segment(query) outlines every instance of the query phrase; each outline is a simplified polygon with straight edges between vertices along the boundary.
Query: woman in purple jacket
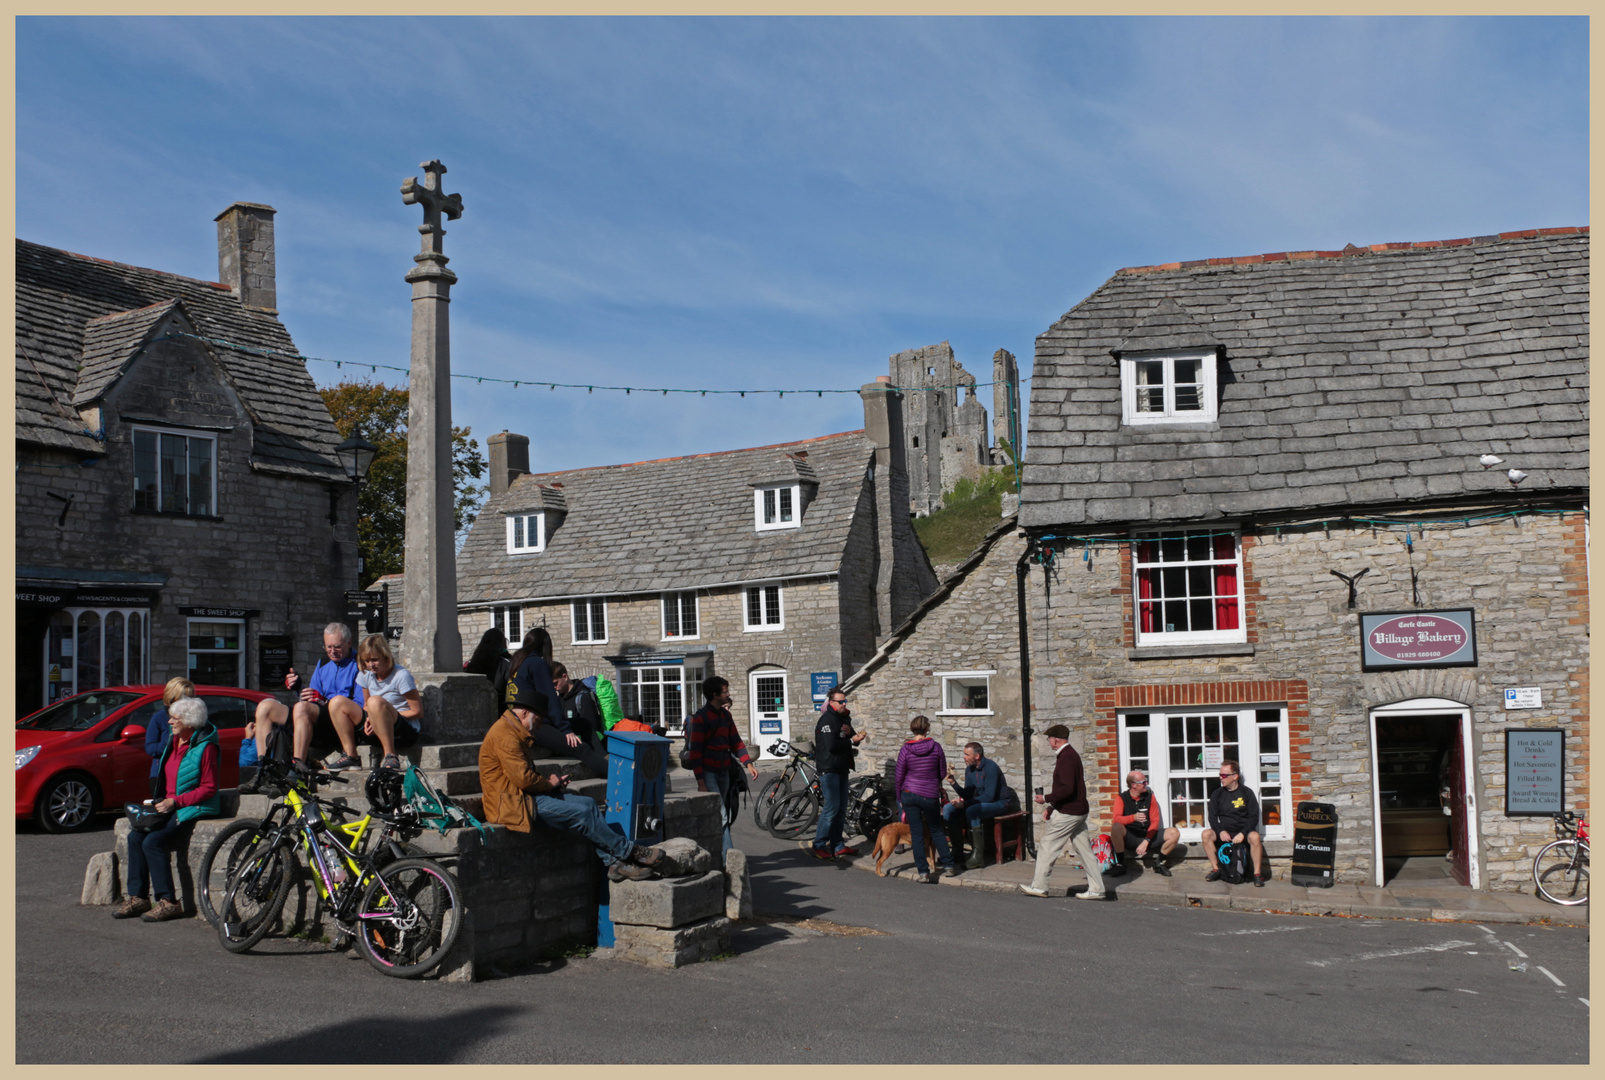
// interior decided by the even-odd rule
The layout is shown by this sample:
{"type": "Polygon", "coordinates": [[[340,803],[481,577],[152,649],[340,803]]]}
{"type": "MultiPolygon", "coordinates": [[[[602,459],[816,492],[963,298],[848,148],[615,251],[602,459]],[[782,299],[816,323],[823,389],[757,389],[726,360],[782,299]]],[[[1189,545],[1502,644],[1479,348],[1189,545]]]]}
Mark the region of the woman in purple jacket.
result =
{"type": "Polygon", "coordinates": [[[925,854],[925,836],[931,838],[943,872],[952,877],[958,873],[940,822],[939,804],[940,784],[947,767],[944,753],[939,743],[929,737],[929,720],[923,715],[914,717],[910,726],[914,736],[903,744],[896,763],[895,787],[910,830],[918,881],[935,884],[940,876],[927,866],[925,854]]]}

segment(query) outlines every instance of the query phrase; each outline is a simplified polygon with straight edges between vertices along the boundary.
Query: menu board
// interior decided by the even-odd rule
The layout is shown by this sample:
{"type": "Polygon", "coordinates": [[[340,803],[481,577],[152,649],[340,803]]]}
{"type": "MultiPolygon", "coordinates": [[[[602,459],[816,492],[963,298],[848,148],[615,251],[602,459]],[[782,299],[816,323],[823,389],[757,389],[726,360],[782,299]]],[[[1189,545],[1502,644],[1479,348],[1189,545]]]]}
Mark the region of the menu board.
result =
{"type": "Polygon", "coordinates": [[[1548,816],[1564,811],[1564,731],[1559,729],[1507,728],[1506,733],[1506,816],[1548,816]]]}
{"type": "Polygon", "coordinates": [[[1294,825],[1294,839],[1290,878],[1291,884],[1298,886],[1332,887],[1335,883],[1334,867],[1337,820],[1335,805],[1310,801],[1299,802],[1294,825]]]}

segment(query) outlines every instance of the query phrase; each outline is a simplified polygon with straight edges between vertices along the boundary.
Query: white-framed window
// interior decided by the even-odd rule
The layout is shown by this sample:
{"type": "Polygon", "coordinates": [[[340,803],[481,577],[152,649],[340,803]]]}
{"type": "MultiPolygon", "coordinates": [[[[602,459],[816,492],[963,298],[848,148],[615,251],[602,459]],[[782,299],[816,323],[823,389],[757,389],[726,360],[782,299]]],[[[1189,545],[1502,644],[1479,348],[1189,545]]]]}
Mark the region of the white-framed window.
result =
{"type": "Polygon", "coordinates": [[[1207,423],[1217,419],[1216,354],[1214,348],[1170,355],[1148,354],[1121,357],[1120,364],[1124,423],[1130,425],[1162,423],[1207,423]]]}
{"type": "Polygon", "coordinates": [[[760,531],[796,528],[800,526],[801,513],[800,484],[760,487],[755,490],[755,529],[760,531]]]}
{"type": "Polygon", "coordinates": [[[537,553],[544,550],[545,542],[544,512],[510,514],[506,516],[506,551],[510,554],[537,553]]]}
{"type": "Polygon", "coordinates": [[[606,644],[608,639],[606,601],[599,598],[591,598],[571,601],[572,644],[606,644]]]}
{"type": "Polygon", "coordinates": [[[661,596],[662,621],[662,640],[693,639],[699,637],[698,604],[697,594],[693,591],[666,593],[661,596]]]}
{"type": "Polygon", "coordinates": [[[1246,642],[1246,621],[1243,606],[1241,539],[1236,531],[1216,529],[1135,536],[1132,546],[1133,587],[1136,617],[1136,645],[1150,645],[1246,642]]]}
{"type": "Polygon", "coordinates": [[[492,606],[492,625],[501,631],[507,641],[516,649],[523,638],[523,609],[520,605],[492,606]]]}
{"type": "Polygon", "coordinates": [[[215,436],[175,430],[137,427],[133,429],[134,465],[134,509],[139,510],[194,516],[212,516],[216,514],[216,465],[217,441],[215,436]]]}
{"type": "Polygon", "coordinates": [[[936,672],[941,682],[941,705],[937,715],[992,715],[994,711],[990,706],[989,679],[996,673],[995,669],[973,671],[936,672]]]}
{"type": "Polygon", "coordinates": [[[779,584],[752,586],[745,590],[744,613],[744,632],[780,630],[784,628],[783,589],[779,584]]]}
{"type": "Polygon", "coordinates": [[[188,661],[188,679],[198,684],[245,687],[245,623],[243,619],[209,618],[188,618],[187,623],[188,661]]]}
{"type": "Polygon", "coordinates": [[[1209,795],[1221,786],[1218,774],[1223,759],[1239,762],[1242,783],[1254,792],[1261,806],[1261,834],[1264,839],[1289,839],[1292,835],[1286,707],[1280,704],[1181,711],[1132,711],[1119,714],[1119,741],[1122,780],[1134,768],[1148,773],[1151,789],[1164,800],[1166,824],[1178,827],[1184,841],[1199,842],[1206,821],[1209,795]]]}
{"type": "Polygon", "coordinates": [[[681,665],[626,665],[618,668],[621,711],[627,717],[637,717],[649,725],[662,724],[670,737],[683,737],[685,718],[701,707],[699,686],[706,676],[706,666],[704,661],[689,661],[681,665]]]}
{"type": "Polygon", "coordinates": [[[118,685],[140,685],[148,682],[148,651],[149,613],[146,609],[70,608],[53,613],[44,644],[44,705],[82,691],[118,685]]]}

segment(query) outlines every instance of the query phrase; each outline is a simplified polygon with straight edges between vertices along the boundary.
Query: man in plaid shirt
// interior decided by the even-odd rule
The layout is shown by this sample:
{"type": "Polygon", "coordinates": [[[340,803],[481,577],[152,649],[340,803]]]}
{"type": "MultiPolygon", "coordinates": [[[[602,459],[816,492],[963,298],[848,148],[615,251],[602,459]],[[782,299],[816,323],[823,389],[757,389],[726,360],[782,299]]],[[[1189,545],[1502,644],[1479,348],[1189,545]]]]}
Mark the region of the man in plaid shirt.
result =
{"type": "Polygon", "coordinates": [[[686,747],[688,759],[697,781],[697,790],[703,792],[717,790],[722,799],[723,831],[721,856],[732,847],[730,830],[739,802],[739,793],[736,760],[745,766],[750,779],[756,780],[757,773],[729,710],[731,696],[727,680],[711,675],[702,683],[701,690],[706,702],[702,709],[690,717],[686,727],[686,747]]]}

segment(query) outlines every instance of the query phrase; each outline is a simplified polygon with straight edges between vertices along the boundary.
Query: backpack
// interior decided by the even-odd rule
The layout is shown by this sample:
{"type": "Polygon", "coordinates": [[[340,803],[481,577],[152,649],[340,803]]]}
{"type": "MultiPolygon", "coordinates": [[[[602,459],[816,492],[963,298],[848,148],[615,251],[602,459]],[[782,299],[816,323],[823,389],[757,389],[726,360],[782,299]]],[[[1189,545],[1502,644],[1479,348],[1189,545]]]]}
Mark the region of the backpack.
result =
{"type": "Polygon", "coordinates": [[[1221,880],[1228,884],[1235,885],[1241,884],[1249,877],[1247,844],[1225,842],[1217,850],[1218,869],[1221,875],[1221,880]]]}
{"type": "Polygon", "coordinates": [[[430,784],[424,774],[409,763],[403,785],[403,798],[406,804],[420,815],[420,824],[433,828],[443,834],[450,829],[473,826],[483,834],[487,833],[485,826],[470,814],[450,800],[439,795],[430,784]]]}
{"type": "Polygon", "coordinates": [[[1100,834],[1092,840],[1091,846],[1094,856],[1098,860],[1100,874],[1105,873],[1115,864],[1116,856],[1110,839],[1107,834],[1100,834]]]}
{"type": "Polygon", "coordinates": [[[610,730],[623,716],[622,710],[617,691],[605,675],[596,675],[582,681],[594,693],[597,706],[601,716],[602,730],[610,730]]]}

